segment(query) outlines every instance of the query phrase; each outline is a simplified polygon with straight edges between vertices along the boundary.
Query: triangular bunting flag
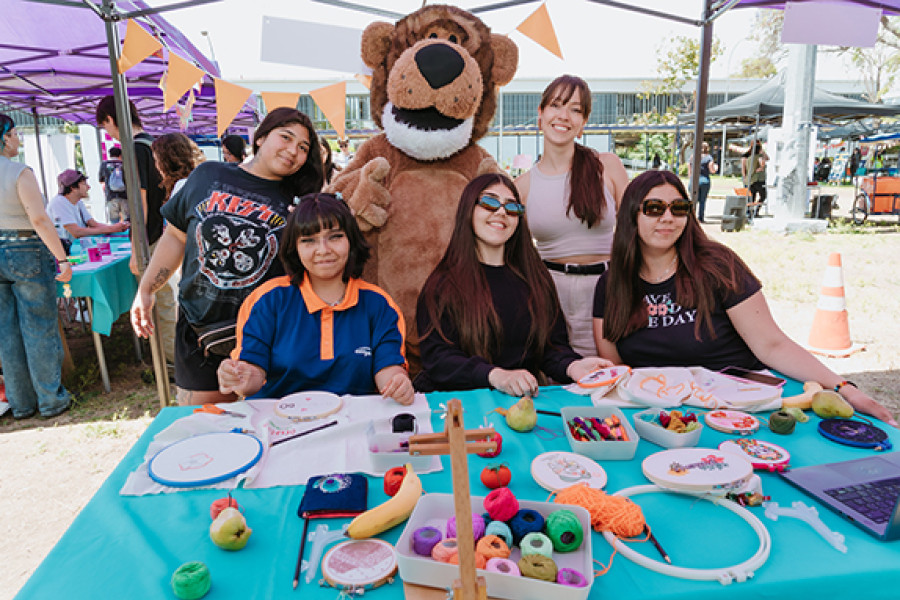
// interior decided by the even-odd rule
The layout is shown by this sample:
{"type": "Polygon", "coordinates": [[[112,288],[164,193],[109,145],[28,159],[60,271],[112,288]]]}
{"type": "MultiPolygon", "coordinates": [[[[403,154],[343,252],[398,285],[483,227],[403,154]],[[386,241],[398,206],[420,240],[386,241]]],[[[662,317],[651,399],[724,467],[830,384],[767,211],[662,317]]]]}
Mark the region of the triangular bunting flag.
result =
{"type": "Polygon", "coordinates": [[[260,94],[265,105],[266,111],[270,112],[277,108],[282,107],[296,108],[299,101],[300,93],[272,92],[261,92],[260,94]]]}
{"type": "Polygon", "coordinates": [[[520,32],[560,58],[564,59],[550,18],[546,4],[543,4],[515,29],[520,32]]]}
{"type": "Polygon", "coordinates": [[[126,34],[121,55],[118,61],[118,68],[120,73],[124,73],[130,69],[143,61],[151,55],[162,49],[162,44],[152,35],[146,31],[132,19],[127,20],[126,34]]]}
{"type": "Polygon", "coordinates": [[[371,89],[372,76],[358,73],[354,75],[356,80],[368,89],[371,89]]]}
{"type": "Polygon", "coordinates": [[[252,90],[223,80],[218,78],[214,78],[216,99],[217,133],[220,138],[237,115],[252,93],[252,90]]]}
{"type": "Polygon", "coordinates": [[[189,90],[199,81],[203,78],[205,72],[174,53],[170,52],[168,66],[166,74],[166,83],[164,91],[164,110],[167,111],[189,90]]]}
{"type": "Polygon", "coordinates": [[[339,139],[343,139],[345,135],[346,107],[346,82],[342,82],[311,91],[310,95],[335,130],[339,139]]]}

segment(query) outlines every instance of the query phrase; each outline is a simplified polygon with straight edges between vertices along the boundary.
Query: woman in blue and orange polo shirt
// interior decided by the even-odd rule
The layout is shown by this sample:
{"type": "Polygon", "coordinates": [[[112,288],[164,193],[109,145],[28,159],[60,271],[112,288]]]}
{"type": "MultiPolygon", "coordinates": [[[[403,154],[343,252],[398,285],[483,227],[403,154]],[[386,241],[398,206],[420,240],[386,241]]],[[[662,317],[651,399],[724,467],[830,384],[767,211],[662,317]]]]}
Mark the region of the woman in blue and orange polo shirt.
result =
{"type": "Polygon", "coordinates": [[[398,307],[384,291],[359,279],[370,251],[347,205],[334,195],[320,193],[305,195],[288,219],[281,241],[280,256],[288,275],[270,280],[255,290],[242,304],[237,321],[237,347],[218,369],[220,391],[255,398],[279,398],[302,390],[316,390],[358,395],[379,393],[402,404],[411,404],[414,392],[407,373],[404,353],[404,321],[398,307]]]}

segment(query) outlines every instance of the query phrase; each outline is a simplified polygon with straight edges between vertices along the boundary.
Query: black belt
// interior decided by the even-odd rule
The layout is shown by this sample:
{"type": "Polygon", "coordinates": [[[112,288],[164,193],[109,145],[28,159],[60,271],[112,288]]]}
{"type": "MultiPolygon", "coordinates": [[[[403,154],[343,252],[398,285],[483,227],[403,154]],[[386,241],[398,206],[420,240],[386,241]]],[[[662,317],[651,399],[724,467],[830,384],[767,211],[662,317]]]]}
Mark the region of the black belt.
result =
{"type": "Polygon", "coordinates": [[[30,238],[38,236],[34,230],[0,229],[0,238],[9,239],[30,238]]]}
{"type": "Polygon", "coordinates": [[[585,265],[566,263],[558,263],[544,260],[544,263],[548,269],[568,274],[583,275],[598,275],[604,273],[608,267],[608,262],[602,262],[594,264],[585,265]]]}

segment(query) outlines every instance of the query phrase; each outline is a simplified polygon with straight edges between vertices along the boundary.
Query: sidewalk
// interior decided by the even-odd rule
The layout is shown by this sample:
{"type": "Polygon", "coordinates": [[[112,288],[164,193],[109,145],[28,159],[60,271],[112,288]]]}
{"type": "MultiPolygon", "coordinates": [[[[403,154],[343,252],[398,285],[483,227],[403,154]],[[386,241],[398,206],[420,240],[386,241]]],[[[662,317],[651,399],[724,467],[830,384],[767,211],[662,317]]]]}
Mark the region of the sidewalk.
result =
{"type": "MultiPolygon", "coordinates": [[[[733,195],[735,188],[742,187],[740,178],[713,178],[712,186],[705,210],[706,220],[718,224],[723,211],[726,195],[733,195]]],[[[832,209],[832,217],[836,218],[841,217],[849,218],[854,198],[854,187],[848,186],[819,185],[820,193],[824,195],[837,195],[839,208],[832,209]]],[[[771,186],[768,191],[770,201],[776,190],[771,186]]],[[[891,218],[896,220],[896,216],[891,218]]]]}

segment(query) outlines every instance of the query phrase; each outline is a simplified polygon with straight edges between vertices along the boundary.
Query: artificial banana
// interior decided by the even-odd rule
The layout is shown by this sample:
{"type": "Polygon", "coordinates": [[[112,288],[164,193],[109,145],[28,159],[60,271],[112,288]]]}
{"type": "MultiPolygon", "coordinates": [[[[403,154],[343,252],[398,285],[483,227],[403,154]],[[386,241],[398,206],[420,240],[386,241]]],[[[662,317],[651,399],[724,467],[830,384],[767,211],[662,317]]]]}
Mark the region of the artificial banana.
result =
{"type": "Polygon", "coordinates": [[[353,539],[361,539],[373,537],[391,528],[408,519],[422,494],[423,489],[420,479],[413,469],[411,464],[406,465],[407,472],[397,493],[385,502],[359,515],[350,522],[346,534],[353,539]]]}
{"type": "Polygon", "coordinates": [[[791,408],[795,407],[804,410],[810,409],[812,405],[812,399],[815,394],[824,390],[818,382],[808,381],[803,384],[803,393],[798,395],[784,398],[782,400],[784,408],[791,408]]]}

